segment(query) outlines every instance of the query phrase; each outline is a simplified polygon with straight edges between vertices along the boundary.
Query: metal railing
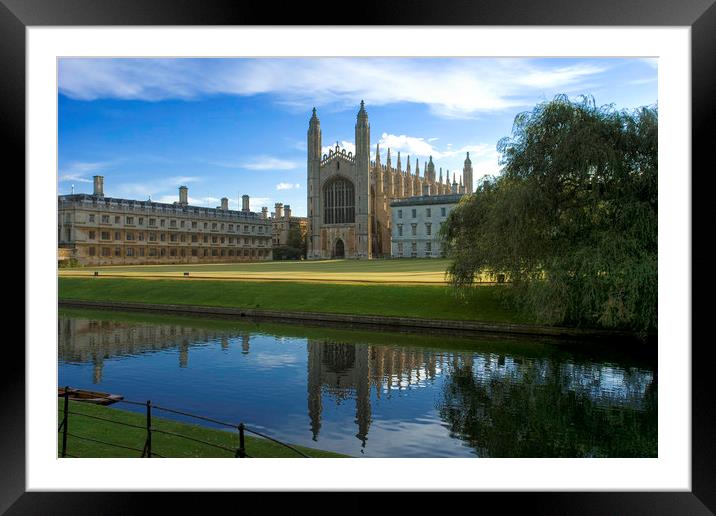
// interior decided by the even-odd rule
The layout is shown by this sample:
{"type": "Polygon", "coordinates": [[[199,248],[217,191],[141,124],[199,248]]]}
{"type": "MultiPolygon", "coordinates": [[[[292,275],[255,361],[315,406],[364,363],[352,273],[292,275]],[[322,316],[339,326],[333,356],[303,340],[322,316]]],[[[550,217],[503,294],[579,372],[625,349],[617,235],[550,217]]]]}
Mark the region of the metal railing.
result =
{"type": "MultiPolygon", "coordinates": [[[[237,424],[226,422],[203,416],[152,404],[151,400],[143,402],[128,400],[117,400],[117,403],[124,403],[137,406],[144,406],[146,415],[146,425],[139,425],[70,410],[70,394],[75,391],[66,385],[63,394],[64,403],[63,412],[63,417],[58,428],[58,433],[62,432],[60,457],[77,457],[68,453],[67,437],[137,452],[141,458],[164,457],[152,449],[152,434],[161,434],[202,444],[229,452],[236,458],[253,458],[246,452],[245,439],[245,433],[247,432],[276,443],[291,450],[301,457],[310,458],[305,453],[290,445],[246,426],[243,422],[237,424]],[[192,418],[238,430],[239,440],[239,448],[231,448],[220,444],[207,441],[183,434],[153,427],[152,422],[152,410],[156,410],[192,418]],[[145,441],[142,449],[101,440],[94,437],[77,435],[69,432],[70,415],[79,416],[97,420],[130,428],[145,430],[145,441]]],[[[87,403],[81,401],[77,403],[87,403]]]]}

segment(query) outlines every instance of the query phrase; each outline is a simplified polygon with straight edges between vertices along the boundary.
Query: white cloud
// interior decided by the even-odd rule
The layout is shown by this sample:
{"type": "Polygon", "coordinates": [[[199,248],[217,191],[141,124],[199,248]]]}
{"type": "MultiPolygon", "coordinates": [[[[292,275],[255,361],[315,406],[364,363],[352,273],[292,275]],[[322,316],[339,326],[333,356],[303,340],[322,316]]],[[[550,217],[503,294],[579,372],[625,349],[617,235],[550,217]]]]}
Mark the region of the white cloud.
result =
{"type": "Polygon", "coordinates": [[[412,156],[421,156],[426,157],[432,155],[436,157],[437,151],[432,144],[423,138],[404,135],[396,135],[383,133],[378,143],[386,152],[389,147],[391,152],[396,151],[412,156]]]}
{"type": "Polygon", "coordinates": [[[108,162],[72,162],[58,171],[59,181],[70,181],[87,183],[91,183],[94,181],[87,175],[102,175],[98,173],[107,168],[111,164],[108,162]]]}
{"type": "Polygon", "coordinates": [[[202,181],[202,178],[195,176],[170,176],[146,182],[133,182],[121,183],[116,185],[112,183],[105,183],[105,190],[106,194],[116,197],[145,200],[151,197],[158,202],[171,202],[178,201],[178,190],[179,186],[184,186],[191,183],[202,181]],[[172,201],[159,201],[160,195],[167,198],[171,197],[172,201]],[[168,194],[169,190],[175,192],[175,194],[168,194]]]}
{"type": "Polygon", "coordinates": [[[256,212],[260,212],[262,207],[266,206],[266,207],[270,206],[272,199],[268,197],[250,197],[249,202],[250,210],[256,212]]]}
{"type": "Polygon", "coordinates": [[[479,156],[489,154],[494,145],[485,143],[467,145],[456,149],[452,147],[452,144],[447,144],[446,149],[442,150],[432,144],[437,138],[426,138],[403,135],[395,135],[384,132],[381,136],[379,143],[381,147],[381,154],[389,148],[392,154],[400,151],[401,155],[409,155],[412,157],[421,157],[425,158],[432,156],[434,160],[447,158],[457,156],[465,156],[467,152],[471,152],[473,156],[479,156]]]}
{"type": "Polygon", "coordinates": [[[198,182],[202,180],[202,178],[197,176],[173,176],[175,177],[170,177],[165,180],[166,183],[170,183],[175,184],[179,186],[185,185],[189,183],[198,182]]]}
{"type": "Polygon", "coordinates": [[[499,174],[501,167],[498,163],[499,155],[496,150],[490,155],[478,160],[472,160],[473,172],[473,181],[476,183],[482,178],[489,175],[496,176],[499,174]]]}
{"type": "Polygon", "coordinates": [[[276,190],[285,190],[298,189],[300,188],[300,184],[296,183],[292,183],[282,182],[276,185],[276,190]]]}
{"type": "MultiPolygon", "coordinates": [[[[220,199],[211,196],[201,197],[194,197],[188,196],[188,201],[190,205],[214,208],[220,205],[220,199]]],[[[178,195],[164,195],[157,197],[152,197],[152,201],[162,203],[166,203],[171,204],[179,200],[178,195]]]]}
{"type": "Polygon", "coordinates": [[[585,79],[592,78],[607,70],[606,65],[587,62],[559,67],[559,61],[540,61],[518,58],[507,59],[473,58],[431,59],[387,58],[241,59],[130,59],[70,58],[59,60],[59,91],[75,99],[90,100],[101,98],[137,99],[155,101],[167,99],[194,99],[213,94],[248,95],[273,94],[281,105],[304,110],[310,105],[353,107],[363,98],[369,106],[403,102],[425,104],[438,116],[466,118],[477,114],[533,105],[535,94],[542,94],[545,88],[564,89],[578,87],[585,79]]]}
{"type": "MultiPolygon", "coordinates": [[[[339,150],[345,149],[346,153],[350,152],[355,156],[355,144],[352,142],[341,140],[338,144],[339,150]]],[[[335,144],[331,145],[323,146],[322,145],[321,154],[328,154],[331,150],[335,152],[336,150],[336,145],[335,144]]]]}
{"type": "Polygon", "coordinates": [[[540,88],[551,88],[568,86],[579,82],[583,79],[604,72],[605,68],[602,66],[597,66],[590,64],[578,64],[576,65],[542,70],[534,69],[524,75],[515,77],[516,84],[529,87],[540,88]]]}
{"type": "Polygon", "coordinates": [[[260,170],[288,170],[295,169],[301,166],[301,163],[265,155],[260,155],[241,160],[210,160],[205,163],[224,168],[237,169],[260,170]]]}
{"type": "Polygon", "coordinates": [[[652,77],[648,77],[627,81],[627,84],[632,85],[636,85],[647,84],[658,81],[656,76],[652,77]]]}

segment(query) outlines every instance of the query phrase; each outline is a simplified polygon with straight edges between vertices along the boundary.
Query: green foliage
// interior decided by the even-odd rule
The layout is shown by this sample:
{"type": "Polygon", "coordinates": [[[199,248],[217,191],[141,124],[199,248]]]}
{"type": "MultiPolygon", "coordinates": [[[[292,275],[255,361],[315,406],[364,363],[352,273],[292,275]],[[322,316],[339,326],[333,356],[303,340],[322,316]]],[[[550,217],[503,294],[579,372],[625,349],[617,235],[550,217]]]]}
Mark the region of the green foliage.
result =
{"type": "Polygon", "coordinates": [[[644,331],[656,330],[657,324],[657,154],[658,116],[657,107],[643,107],[632,112],[614,110],[612,106],[597,107],[593,99],[584,97],[578,102],[559,96],[515,117],[512,137],[501,139],[498,146],[503,167],[501,176],[484,179],[473,195],[464,199],[451,214],[441,233],[447,254],[453,261],[447,272],[450,281],[460,291],[468,290],[477,272],[494,276],[502,272],[512,284],[506,293],[515,306],[525,310],[540,322],[628,328],[644,331]]]}
{"type": "MultiPolygon", "coordinates": [[[[658,397],[656,381],[652,380],[646,387],[641,406],[606,402],[588,393],[570,388],[573,376],[559,374],[563,367],[574,366],[576,376],[590,372],[589,367],[569,360],[562,362],[556,357],[549,361],[526,359],[513,363],[519,372],[514,375],[485,374],[466,361],[450,363],[437,407],[450,432],[460,437],[482,457],[658,457],[658,397]],[[544,363],[552,363],[552,373],[544,375],[544,363]]],[[[643,377],[632,369],[624,378],[630,392],[638,392],[643,377]]]]}
{"type": "Polygon", "coordinates": [[[81,265],[79,261],[75,258],[70,258],[66,260],[58,260],[58,268],[74,268],[81,267],[81,265]]]}
{"type": "Polygon", "coordinates": [[[288,246],[281,246],[273,248],[273,260],[298,260],[304,257],[301,249],[299,248],[288,246]]]}
{"type": "Polygon", "coordinates": [[[300,228],[296,226],[292,226],[289,231],[286,246],[281,246],[274,248],[273,253],[274,260],[293,260],[306,259],[307,253],[307,236],[301,232],[300,228]]]}

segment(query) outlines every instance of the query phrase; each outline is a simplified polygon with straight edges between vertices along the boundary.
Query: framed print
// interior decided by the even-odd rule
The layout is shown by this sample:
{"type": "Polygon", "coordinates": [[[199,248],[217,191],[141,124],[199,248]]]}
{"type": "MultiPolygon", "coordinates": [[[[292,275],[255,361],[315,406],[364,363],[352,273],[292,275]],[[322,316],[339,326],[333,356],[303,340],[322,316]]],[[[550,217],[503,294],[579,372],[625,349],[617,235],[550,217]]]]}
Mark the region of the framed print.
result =
{"type": "Polygon", "coordinates": [[[612,5],[500,2],[364,6],[349,18],[319,20],[299,6],[279,10],[253,2],[240,12],[220,3],[126,2],[116,4],[1,0],[3,94],[1,104],[8,148],[26,166],[26,342],[6,366],[1,509],[9,514],[86,510],[105,513],[134,510],[140,499],[106,491],[356,491],[465,491],[499,500],[515,492],[534,509],[536,500],[567,513],[710,514],[716,509],[709,345],[692,337],[692,291],[692,233],[709,219],[691,215],[695,163],[704,163],[714,117],[716,8],[711,1],[616,3],[612,5]],[[115,416],[139,435],[136,442],[107,428],[82,444],[74,408],[99,422],[115,416]],[[184,439],[216,449],[173,453],[167,439],[183,432],[184,439]],[[574,247],[545,259],[549,241],[574,247]],[[543,219],[539,215],[564,197],[571,200],[543,219]],[[528,225],[493,223],[525,214],[528,225]],[[293,453],[320,461],[276,461],[293,453]],[[589,290],[579,291],[578,275],[590,275],[589,290]],[[583,175],[559,176],[576,162],[583,175]],[[579,130],[561,133],[577,119],[579,130]],[[560,181],[538,179],[554,172],[560,181]],[[489,305],[489,316],[474,315],[489,305]]]}

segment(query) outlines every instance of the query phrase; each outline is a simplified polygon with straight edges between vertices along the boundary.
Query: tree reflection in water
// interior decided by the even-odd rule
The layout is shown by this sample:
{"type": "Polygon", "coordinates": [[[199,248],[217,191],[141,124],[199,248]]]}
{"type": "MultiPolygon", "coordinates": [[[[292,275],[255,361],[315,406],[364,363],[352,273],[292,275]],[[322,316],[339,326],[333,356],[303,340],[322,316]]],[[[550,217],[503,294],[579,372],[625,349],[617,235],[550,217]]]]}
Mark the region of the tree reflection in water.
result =
{"type": "Polygon", "coordinates": [[[453,435],[464,441],[483,457],[657,457],[657,392],[655,374],[637,369],[618,370],[600,365],[579,365],[541,360],[526,360],[504,364],[504,357],[477,363],[472,357],[456,356],[449,365],[438,406],[439,413],[453,435]]]}

